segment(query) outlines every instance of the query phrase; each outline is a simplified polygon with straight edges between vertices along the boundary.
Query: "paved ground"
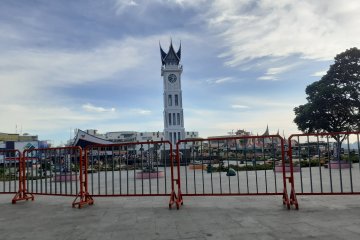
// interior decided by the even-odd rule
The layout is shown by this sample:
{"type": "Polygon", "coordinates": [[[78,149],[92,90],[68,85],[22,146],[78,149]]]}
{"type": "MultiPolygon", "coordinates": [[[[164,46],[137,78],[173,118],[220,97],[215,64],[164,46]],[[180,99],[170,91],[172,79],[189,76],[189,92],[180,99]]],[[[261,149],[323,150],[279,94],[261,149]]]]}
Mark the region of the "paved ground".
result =
{"type": "Polygon", "coordinates": [[[143,240],[158,239],[289,239],[360,239],[360,196],[332,196],[300,197],[300,210],[286,210],[281,203],[281,197],[277,196],[271,197],[186,197],[184,206],[179,210],[167,208],[168,198],[163,197],[153,198],[95,198],[95,205],[81,209],[75,209],[71,207],[72,198],[47,197],[36,196],[35,202],[20,202],[15,205],[10,204],[11,195],[0,195],[0,239],[8,240],[15,239],[67,239],[71,240],[84,239],[139,239],[143,240]]]}

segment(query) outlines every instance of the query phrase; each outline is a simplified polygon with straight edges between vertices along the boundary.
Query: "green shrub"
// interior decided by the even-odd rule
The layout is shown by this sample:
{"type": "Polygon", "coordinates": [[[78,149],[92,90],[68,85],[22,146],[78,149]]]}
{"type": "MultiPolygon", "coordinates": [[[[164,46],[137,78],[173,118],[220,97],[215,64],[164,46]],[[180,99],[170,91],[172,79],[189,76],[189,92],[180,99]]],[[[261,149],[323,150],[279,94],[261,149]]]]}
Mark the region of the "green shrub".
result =
{"type": "Polygon", "coordinates": [[[259,164],[255,165],[255,166],[251,164],[243,166],[233,165],[231,163],[229,167],[220,166],[218,167],[213,167],[212,165],[212,171],[215,172],[227,172],[230,167],[236,171],[247,171],[264,170],[272,170],[273,168],[273,164],[259,164]]]}

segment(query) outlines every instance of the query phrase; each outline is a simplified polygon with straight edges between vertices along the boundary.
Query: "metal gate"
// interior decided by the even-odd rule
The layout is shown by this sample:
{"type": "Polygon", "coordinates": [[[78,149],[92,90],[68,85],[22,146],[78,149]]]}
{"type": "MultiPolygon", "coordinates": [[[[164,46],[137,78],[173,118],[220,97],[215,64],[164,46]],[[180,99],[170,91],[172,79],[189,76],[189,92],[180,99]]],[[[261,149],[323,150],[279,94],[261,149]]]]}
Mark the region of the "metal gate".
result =
{"type": "Polygon", "coordinates": [[[286,180],[290,177],[286,176],[285,167],[284,140],[280,135],[270,135],[268,136],[249,136],[218,138],[182,140],[176,143],[176,150],[178,185],[178,195],[177,206],[183,203],[183,196],[215,196],[248,195],[283,195],[283,204],[286,204],[289,209],[291,204],[288,194],[286,180]]]}
{"type": "Polygon", "coordinates": [[[359,152],[360,148],[359,143],[359,136],[360,132],[339,132],[337,133],[301,134],[295,134],[290,136],[288,140],[289,144],[289,156],[291,160],[293,171],[291,172],[292,186],[297,189],[299,195],[337,195],[360,194],[360,168],[359,163],[360,157],[359,152]]]}
{"type": "Polygon", "coordinates": [[[19,172],[21,155],[20,151],[16,150],[0,150],[0,194],[4,194],[15,193],[17,192],[19,183],[19,172]]]}
{"type": "Polygon", "coordinates": [[[86,147],[86,160],[87,178],[89,194],[94,197],[127,196],[170,196],[169,208],[174,204],[176,197],[174,186],[173,149],[170,142],[166,141],[151,141],[147,142],[128,143],[104,145],[91,145],[86,147]]]}
{"type": "Polygon", "coordinates": [[[82,150],[80,147],[64,147],[60,148],[32,149],[24,150],[22,157],[20,154],[18,159],[19,163],[19,185],[17,193],[11,202],[15,203],[21,200],[34,200],[34,195],[74,196],[76,198],[73,203],[73,208],[77,205],[80,207],[85,204],[92,204],[93,202],[91,198],[87,193],[85,187],[85,176],[84,174],[82,150]]]}

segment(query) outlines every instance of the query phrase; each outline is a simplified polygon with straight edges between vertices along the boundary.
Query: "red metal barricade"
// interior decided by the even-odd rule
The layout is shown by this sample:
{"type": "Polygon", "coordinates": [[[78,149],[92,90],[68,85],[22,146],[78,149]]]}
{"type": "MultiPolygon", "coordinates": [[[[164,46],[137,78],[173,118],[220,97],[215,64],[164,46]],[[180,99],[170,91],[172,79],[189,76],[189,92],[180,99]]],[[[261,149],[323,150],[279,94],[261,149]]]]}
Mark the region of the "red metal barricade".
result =
{"type": "Polygon", "coordinates": [[[34,196],[30,193],[28,193],[26,186],[25,166],[25,162],[23,157],[21,153],[17,150],[13,150],[18,153],[17,156],[18,154],[19,169],[18,168],[19,181],[18,190],[15,196],[13,197],[12,202],[14,205],[17,201],[26,200],[34,200],[34,196]]]}
{"type": "Polygon", "coordinates": [[[255,195],[282,195],[284,204],[290,209],[291,204],[288,195],[286,180],[288,178],[285,173],[285,158],[284,141],[282,137],[278,135],[271,135],[267,136],[245,136],[220,138],[198,139],[181,140],[177,142],[176,149],[178,189],[178,193],[177,206],[183,204],[183,196],[208,196],[255,195]]]}
{"type": "Polygon", "coordinates": [[[64,147],[60,148],[32,149],[25,150],[19,160],[19,188],[12,202],[15,203],[20,200],[26,200],[30,199],[34,200],[34,195],[76,196],[76,198],[73,203],[73,208],[77,205],[80,207],[85,204],[92,204],[93,202],[86,192],[85,176],[84,174],[82,149],[79,147],[64,147]]]}
{"type": "Polygon", "coordinates": [[[171,143],[167,141],[153,141],[149,142],[125,143],[120,144],[100,145],[91,145],[86,147],[86,168],[89,194],[94,197],[127,196],[170,196],[169,208],[176,202],[176,195],[174,189],[173,154],[171,143]]]}
{"type": "Polygon", "coordinates": [[[339,132],[337,133],[301,134],[295,134],[290,136],[288,140],[289,144],[289,156],[291,160],[293,171],[291,171],[292,186],[298,188],[298,195],[337,195],[360,194],[360,169],[359,162],[360,158],[359,153],[359,136],[360,132],[339,132]]]}
{"type": "Polygon", "coordinates": [[[11,194],[16,193],[12,200],[13,204],[21,200],[25,200],[34,199],[32,195],[27,192],[25,183],[24,172],[24,166],[21,152],[18,150],[0,150],[0,193],[4,193],[11,194]]]}
{"type": "Polygon", "coordinates": [[[16,150],[0,150],[0,192],[1,194],[5,194],[16,193],[18,189],[20,176],[20,163],[21,155],[20,151],[16,150]]]}
{"type": "Polygon", "coordinates": [[[73,207],[94,204],[93,197],[128,196],[170,196],[169,209],[175,204],[178,209],[183,203],[183,196],[229,196],[282,195],[283,203],[290,209],[291,205],[298,209],[297,195],[339,195],[360,194],[360,132],[338,132],[340,133],[296,134],[289,136],[287,144],[280,135],[258,136],[233,136],[221,138],[179,140],[176,145],[176,153],[174,153],[172,145],[169,141],[143,142],[88,146],[84,151],[79,147],[69,147],[25,150],[22,154],[17,150],[0,150],[0,194],[9,194],[16,193],[12,200],[13,204],[21,200],[34,200],[34,195],[74,196],[73,207]],[[172,163],[176,158],[176,164],[172,163]]]}

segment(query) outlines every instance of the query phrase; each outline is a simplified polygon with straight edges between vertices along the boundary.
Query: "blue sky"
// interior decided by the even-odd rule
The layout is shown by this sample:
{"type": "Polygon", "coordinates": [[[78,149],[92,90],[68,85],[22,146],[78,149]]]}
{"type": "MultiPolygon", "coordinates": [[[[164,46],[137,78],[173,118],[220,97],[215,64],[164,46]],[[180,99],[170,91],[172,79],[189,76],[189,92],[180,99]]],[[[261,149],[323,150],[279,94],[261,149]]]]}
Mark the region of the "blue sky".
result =
{"type": "Polygon", "coordinates": [[[305,87],[325,74],[335,55],[351,47],[359,47],[360,32],[359,1],[355,0],[342,1],[338,0],[320,1],[260,0],[256,1],[242,0],[151,0],[64,1],[6,0],[1,2],[0,15],[0,105],[1,119],[0,132],[15,132],[16,126],[24,132],[39,135],[40,139],[50,139],[56,144],[68,141],[71,129],[97,129],[101,132],[130,130],[139,131],[163,131],[162,79],[160,75],[160,62],[159,42],[166,51],[172,38],[176,50],[181,40],[183,72],[182,81],[185,129],[189,131],[199,131],[201,137],[224,134],[241,129],[262,134],[268,123],[271,134],[279,130],[287,135],[298,131],[293,121],[293,108],[306,102],[305,87]]]}

